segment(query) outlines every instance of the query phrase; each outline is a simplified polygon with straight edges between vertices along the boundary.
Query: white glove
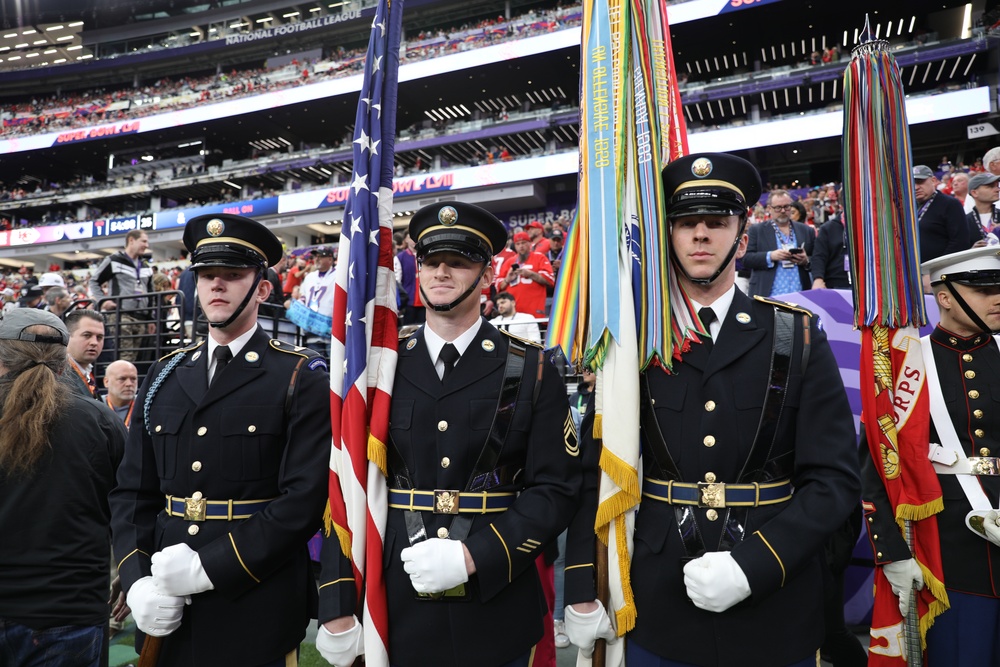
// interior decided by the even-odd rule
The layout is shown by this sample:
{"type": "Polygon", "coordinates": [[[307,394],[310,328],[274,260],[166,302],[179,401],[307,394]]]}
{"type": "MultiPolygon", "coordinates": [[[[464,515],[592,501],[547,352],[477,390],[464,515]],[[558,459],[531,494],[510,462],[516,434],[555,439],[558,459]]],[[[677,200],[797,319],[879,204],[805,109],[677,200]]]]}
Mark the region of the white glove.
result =
{"type": "Polygon", "coordinates": [[[923,575],[918,563],[914,558],[883,564],[883,572],[889,582],[892,592],[899,597],[899,611],[905,618],[909,606],[911,591],[914,586],[919,590],[923,589],[924,585],[923,575]]]}
{"type": "Polygon", "coordinates": [[[126,600],[137,626],[140,630],[150,636],[161,637],[168,635],[176,630],[180,626],[184,607],[186,603],[185,598],[165,595],[157,589],[152,576],[146,576],[136,581],[129,590],[126,600]]]}
{"type": "Polygon", "coordinates": [[[153,554],[151,558],[151,571],[155,584],[161,593],[174,596],[187,596],[215,589],[201,563],[200,556],[185,543],[173,545],[153,554]]]}
{"type": "Polygon", "coordinates": [[[363,628],[355,615],[353,627],[342,632],[332,634],[322,623],[316,637],[315,645],[322,657],[335,667],[351,667],[355,661],[357,657],[364,654],[364,639],[363,628]]]}
{"type": "Polygon", "coordinates": [[[697,607],[709,611],[720,613],[732,607],[750,596],[751,590],[745,574],[728,551],[710,552],[687,563],[683,568],[685,584],[688,596],[697,607]]]}
{"type": "Polygon", "coordinates": [[[997,524],[1000,519],[1000,513],[996,510],[974,510],[969,512],[966,518],[966,525],[978,535],[988,540],[994,544],[1000,546],[1000,525],[997,524]],[[977,524],[981,529],[977,529],[977,524]]]}
{"type": "Polygon", "coordinates": [[[465,560],[463,543],[456,540],[432,538],[403,549],[400,554],[404,569],[409,575],[414,589],[420,593],[439,593],[469,581],[465,560]]]}
{"type": "Polygon", "coordinates": [[[613,628],[609,617],[601,603],[596,601],[598,608],[588,613],[577,612],[572,606],[567,606],[564,611],[564,618],[566,633],[571,643],[579,647],[580,653],[583,657],[588,658],[592,656],[596,640],[603,639],[612,644],[616,642],[618,638],[613,628]]]}

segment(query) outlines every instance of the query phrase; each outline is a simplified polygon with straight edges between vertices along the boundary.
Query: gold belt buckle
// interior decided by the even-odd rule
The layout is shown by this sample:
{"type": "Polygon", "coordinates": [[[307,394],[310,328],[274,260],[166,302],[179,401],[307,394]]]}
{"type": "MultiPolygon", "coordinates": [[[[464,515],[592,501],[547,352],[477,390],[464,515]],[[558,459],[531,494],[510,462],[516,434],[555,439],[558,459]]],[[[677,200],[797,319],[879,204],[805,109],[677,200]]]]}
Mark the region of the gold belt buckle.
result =
{"type": "Polygon", "coordinates": [[[995,476],[999,474],[996,457],[970,457],[969,462],[974,474],[979,475],[995,476]]]}
{"type": "Polygon", "coordinates": [[[206,520],[206,515],[207,501],[203,498],[189,498],[184,498],[184,520],[189,521],[201,522],[206,520]]]}
{"type": "Polygon", "coordinates": [[[434,497],[433,514],[441,514],[454,515],[459,513],[459,500],[460,492],[456,490],[434,490],[434,497]]]}
{"type": "Polygon", "coordinates": [[[726,506],[725,499],[725,483],[719,483],[698,482],[698,488],[700,495],[699,507],[708,508],[723,508],[726,506]]]}

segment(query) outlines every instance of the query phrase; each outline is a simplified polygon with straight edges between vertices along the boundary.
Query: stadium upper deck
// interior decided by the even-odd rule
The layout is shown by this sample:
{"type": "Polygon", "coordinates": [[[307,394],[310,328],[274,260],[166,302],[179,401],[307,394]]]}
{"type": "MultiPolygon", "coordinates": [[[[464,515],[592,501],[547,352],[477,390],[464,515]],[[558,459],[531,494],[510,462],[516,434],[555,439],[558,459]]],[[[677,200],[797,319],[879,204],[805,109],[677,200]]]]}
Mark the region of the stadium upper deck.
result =
{"type": "MultiPolygon", "coordinates": [[[[88,61],[84,73],[101,64],[99,80],[141,112],[120,121],[34,132],[12,123],[12,139],[0,134],[0,153],[6,153],[4,188],[20,197],[0,204],[0,215],[31,223],[68,217],[76,226],[71,230],[26,232],[13,248],[0,237],[0,261],[71,261],[83,251],[121,245],[111,232],[142,224],[155,231],[154,248],[172,256],[180,249],[171,226],[195,213],[185,206],[213,203],[268,217],[290,245],[300,245],[337,230],[338,197],[350,175],[349,138],[359,84],[347,65],[368,27],[363,5],[349,5],[359,18],[284,34],[260,27],[257,38],[223,47],[243,88],[201,98],[197,85],[188,85],[186,105],[147,104],[162,67],[171,70],[170,82],[208,81],[214,93],[228,87],[218,79],[233,76],[229,66],[204,70],[191,45],[88,61]],[[283,80],[289,85],[247,87],[252,78],[283,80]]],[[[434,196],[472,197],[513,218],[573,208],[575,197],[579,9],[540,2],[514,4],[521,14],[491,3],[461,3],[466,14],[440,19],[444,3],[410,1],[407,6],[405,58],[400,87],[398,162],[403,175],[396,209],[402,214],[434,196]],[[489,164],[487,154],[494,145],[512,158],[489,164]],[[491,45],[498,23],[504,27],[501,42],[491,45]],[[553,25],[530,29],[554,16],[553,25]]],[[[695,0],[670,7],[675,53],[693,150],[748,150],[775,182],[836,180],[839,172],[839,79],[865,8],[810,6],[789,2],[761,2],[735,11],[732,0],[695,0]],[[837,45],[841,59],[823,57],[837,45]]],[[[912,3],[899,12],[871,16],[876,29],[893,43],[911,99],[914,145],[928,160],[946,153],[969,162],[992,145],[990,139],[966,142],[966,125],[989,119],[996,81],[988,66],[991,47],[961,3],[912,3]]],[[[0,74],[0,95],[12,120],[30,97],[5,95],[15,78],[31,74],[49,86],[47,97],[35,96],[38,108],[53,108],[50,97],[76,99],[94,88],[89,74],[68,87],[45,67],[0,74]]],[[[123,28],[156,34],[171,18],[132,23],[123,28]]],[[[264,4],[276,16],[276,3],[241,3],[238,11],[249,19],[264,4]]],[[[113,28],[105,28],[103,44],[116,44],[113,28]]],[[[208,25],[195,14],[182,16],[183,22],[208,25]]]]}

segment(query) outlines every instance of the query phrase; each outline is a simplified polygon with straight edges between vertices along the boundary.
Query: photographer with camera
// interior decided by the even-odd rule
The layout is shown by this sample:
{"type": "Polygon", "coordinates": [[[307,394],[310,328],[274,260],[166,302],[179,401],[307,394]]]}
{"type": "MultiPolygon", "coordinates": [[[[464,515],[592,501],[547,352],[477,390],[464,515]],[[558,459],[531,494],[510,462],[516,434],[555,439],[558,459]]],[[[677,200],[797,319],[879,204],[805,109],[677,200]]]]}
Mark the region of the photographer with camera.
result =
{"type": "Polygon", "coordinates": [[[746,254],[743,259],[743,267],[751,270],[749,295],[774,296],[810,289],[812,282],[809,271],[815,238],[815,231],[804,223],[791,221],[791,213],[793,200],[786,190],[775,190],[770,193],[767,206],[771,217],[770,222],[751,226],[747,231],[749,240],[746,254]]]}

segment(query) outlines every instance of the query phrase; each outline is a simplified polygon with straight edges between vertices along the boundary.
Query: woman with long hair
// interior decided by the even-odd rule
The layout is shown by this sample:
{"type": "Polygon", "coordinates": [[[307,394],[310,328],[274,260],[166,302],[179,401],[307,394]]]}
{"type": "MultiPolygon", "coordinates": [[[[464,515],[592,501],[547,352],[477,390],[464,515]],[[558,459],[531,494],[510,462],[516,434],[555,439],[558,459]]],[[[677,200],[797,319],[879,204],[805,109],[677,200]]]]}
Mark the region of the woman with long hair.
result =
{"type": "Polygon", "coordinates": [[[98,667],[107,641],[110,542],[108,493],[114,485],[116,469],[122,458],[126,434],[121,421],[103,404],[74,395],[59,377],[65,368],[69,334],[63,322],[50,312],[21,308],[4,313],[0,322],[0,536],[0,664],[11,667],[58,665],[62,667],[98,667]]]}

